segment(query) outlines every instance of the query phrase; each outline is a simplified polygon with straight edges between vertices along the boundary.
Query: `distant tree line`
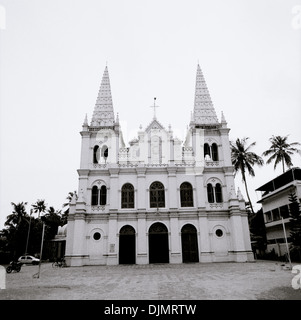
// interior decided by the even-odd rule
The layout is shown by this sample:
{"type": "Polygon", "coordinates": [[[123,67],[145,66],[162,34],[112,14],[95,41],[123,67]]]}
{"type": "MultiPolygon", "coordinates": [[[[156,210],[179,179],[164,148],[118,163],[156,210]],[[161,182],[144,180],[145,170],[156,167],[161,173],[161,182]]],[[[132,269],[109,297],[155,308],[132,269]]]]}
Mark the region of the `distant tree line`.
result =
{"type": "Polygon", "coordinates": [[[73,195],[77,196],[75,191],[69,193],[67,199],[68,201],[62,205],[63,210],[57,210],[51,206],[47,208],[47,205],[44,200],[38,200],[33,204],[27,213],[27,202],[11,203],[12,207],[12,213],[8,215],[4,227],[0,232],[0,263],[6,263],[12,260],[17,260],[22,255],[27,254],[35,256],[38,256],[40,252],[42,236],[43,222],[45,225],[44,240],[45,246],[43,252],[43,258],[47,259],[48,254],[47,249],[47,242],[53,239],[58,231],[58,227],[66,224],[67,222],[69,210],[69,204],[73,196],[73,195]]]}

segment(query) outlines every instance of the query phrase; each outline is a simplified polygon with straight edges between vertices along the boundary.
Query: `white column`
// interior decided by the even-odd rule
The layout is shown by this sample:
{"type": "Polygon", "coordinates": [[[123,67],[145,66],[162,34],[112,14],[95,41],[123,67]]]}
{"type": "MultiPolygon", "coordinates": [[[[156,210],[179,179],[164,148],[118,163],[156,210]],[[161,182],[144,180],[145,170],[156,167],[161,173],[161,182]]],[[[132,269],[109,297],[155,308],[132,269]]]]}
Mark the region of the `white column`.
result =
{"type": "Polygon", "coordinates": [[[171,214],[170,221],[170,242],[171,246],[170,251],[170,263],[174,263],[174,264],[183,262],[182,261],[181,250],[180,246],[182,246],[180,242],[181,238],[179,234],[178,217],[176,216],[173,217],[171,214]]]}
{"type": "Polygon", "coordinates": [[[68,252],[70,264],[70,266],[82,266],[83,264],[83,260],[85,255],[84,248],[84,244],[86,243],[85,232],[84,234],[85,228],[85,224],[84,215],[80,214],[76,214],[74,215],[73,228],[69,231],[73,231],[72,244],[71,252],[68,252]]]}
{"type": "Polygon", "coordinates": [[[172,211],[172,209],[176,209],[178,208],[178,204],[177,199],[178,199],[177,190],[176,169],[177,170],[176,168],[167,168],[168,172],[168,193],[169,203],[167,204],[172,211]]]}
{"type": "Polygon", "coordinates": [[[145,173],[146,169],[137,167],[136,169],[137,175],[137,207],[138,211],[145,211],[146,209],[146,192],[145,177],[145,173]]]}
{"type": "Polygon", "coordinates": [[[231,231],[234,255],[235,261],[240,262],[248,261],[247,260],[246,250],[245,246],[243,230],[242,222],[240,213],[238,212],[233,212],[230,216],[231,231]]]}
{"type": "Polygon", "coordinates": [[[206,192],[204,192],[204,188],[203,183],[204,185],[203,179],[203,175],[201,174],[196,173],[195,176],[196,187],[195,194],[196,192],[196,196],[194,199],[194,206],[196,206],[198,208],[205,208],[205,202],[206,192]]]}
{"type": "Polygon", "coordinates": [[[81,134],[82,138],[81,147],[81,153],[80,168],[83,169],[88,169],[89,165],[89,163],[92,163],[93,161],[93,151],[91,151],[89,143],[90,143],[90,132],[86,131],[82,131],[81,134]]]}
{"type": "Polygon", "coordinates": [[[212,262],[211,253],[212,255],[210,243],[209,232],[208,221],[207,214],[203,213],[205,214],[200,213],[199,216],[199,228],[200,232],[199,239],[200,262],[212,262]]]}
{"type": "Polygon", "coordinates": [[[136,237],[137,241],[137,254],[136,263],[139,264],[148,264],[148,257],[147,238],[146,221],[146,217],[145,213],[138,213],[138,231],[137,229],[138,236],[136,237]]]}
{"type": "Polygon", "coordinates": [[[117,242],[117,214],[115,213],[111,213],[109,217],[108,235],[107,260],[107,265],[114,265],[118,264],[117,245],[116,240],[117,242]]]}
{"type": "Polygon", "coordinates": [[[118,175],[119,169],[117,168],[109,168],[110,176],[110,190],[109,194],[110,198],[110,203],[109,201],[110,209],[109,207],[110,212],[117,212],[119,205],[120,201],[120,194],[118,191],[118,180],[119,176],[118,175]]]}

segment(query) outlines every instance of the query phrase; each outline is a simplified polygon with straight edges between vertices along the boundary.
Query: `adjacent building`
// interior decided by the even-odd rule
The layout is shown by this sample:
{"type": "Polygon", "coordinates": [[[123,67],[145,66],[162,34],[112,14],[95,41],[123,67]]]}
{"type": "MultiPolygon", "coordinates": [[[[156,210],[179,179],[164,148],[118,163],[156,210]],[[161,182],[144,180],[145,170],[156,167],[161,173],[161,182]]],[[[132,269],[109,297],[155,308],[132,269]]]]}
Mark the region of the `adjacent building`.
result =
{"type": "Polygon", "coordinates": [[[229,140],[229,129],[223,113],[219,122],[201,69],[198,64],[196,76],[195,100],[184,143],[174,136],[171,126],[167,128],[162,125],[155,114],[145,128],[140,127],[136,138],[125,145],[118,115],[116,117],[113,106],[108,68],[105,68],[92,118],[89,125],[86,117],[83,124],[81,133],[82,143],[79,175],[78,198],[74,197],[70,205],[65,256],[67,264],[71,266],[164,263],[201,262],[231,261],[244,262],[253,260],[245,202],[240,193],[235,191],[234,179],[229,140]]]}
{"type": "Polygon", "coordinates": [[[290,240],[289,216],[290,208],[290,204],[289,197],[291,193],[295,193],[301,204],[301,168],[293,168],[280,175],[255,190],[261,192],[261,199],[257,202],[262,204],[264,219],[266,229],[267,245],[267,252],[274,251],[276,255],[281,256],[285,255],[287,252],[285,239],[285,235],[289,244],[290,240]]]}

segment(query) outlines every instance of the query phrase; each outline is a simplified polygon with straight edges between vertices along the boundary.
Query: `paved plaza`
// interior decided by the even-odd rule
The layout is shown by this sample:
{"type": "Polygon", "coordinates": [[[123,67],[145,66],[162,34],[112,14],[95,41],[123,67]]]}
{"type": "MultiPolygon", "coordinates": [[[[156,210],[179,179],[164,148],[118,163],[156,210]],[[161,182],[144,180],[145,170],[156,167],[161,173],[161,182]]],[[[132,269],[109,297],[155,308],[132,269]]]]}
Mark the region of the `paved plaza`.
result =
{"type": "Polygon", "coordinates": [[[167,264],[135,265],[97,266],[73,267],[53,269],[51,263],[42,263],[39,278],[32,277],[39,271],[39,266],[24,266],[19,273],[6,274],[6,289],[0,290],[0,300],[55,300],[59,299],[72,300],[159,300],[245,300],[301,300],[301,289],[292,289],[292,280],[295,276],[288,267],[272,261],[258,261],[251,263],[245,263],[179,264],[175,265],[167,264]]]}

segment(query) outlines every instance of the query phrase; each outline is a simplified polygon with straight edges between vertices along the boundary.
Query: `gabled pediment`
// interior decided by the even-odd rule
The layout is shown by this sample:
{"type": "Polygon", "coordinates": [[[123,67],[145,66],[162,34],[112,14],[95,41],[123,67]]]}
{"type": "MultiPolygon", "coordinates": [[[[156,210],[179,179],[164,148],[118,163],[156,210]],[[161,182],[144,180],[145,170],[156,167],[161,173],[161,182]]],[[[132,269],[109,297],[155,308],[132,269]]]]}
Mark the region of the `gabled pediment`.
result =
{"type": "Polygon", "coordinates": [[[164,127],[157,119],[153,119],[151,123],[149,124],[145,130],[145,132],[149,133],[152,130],[162,130],[166,131],[164,127]]]}

